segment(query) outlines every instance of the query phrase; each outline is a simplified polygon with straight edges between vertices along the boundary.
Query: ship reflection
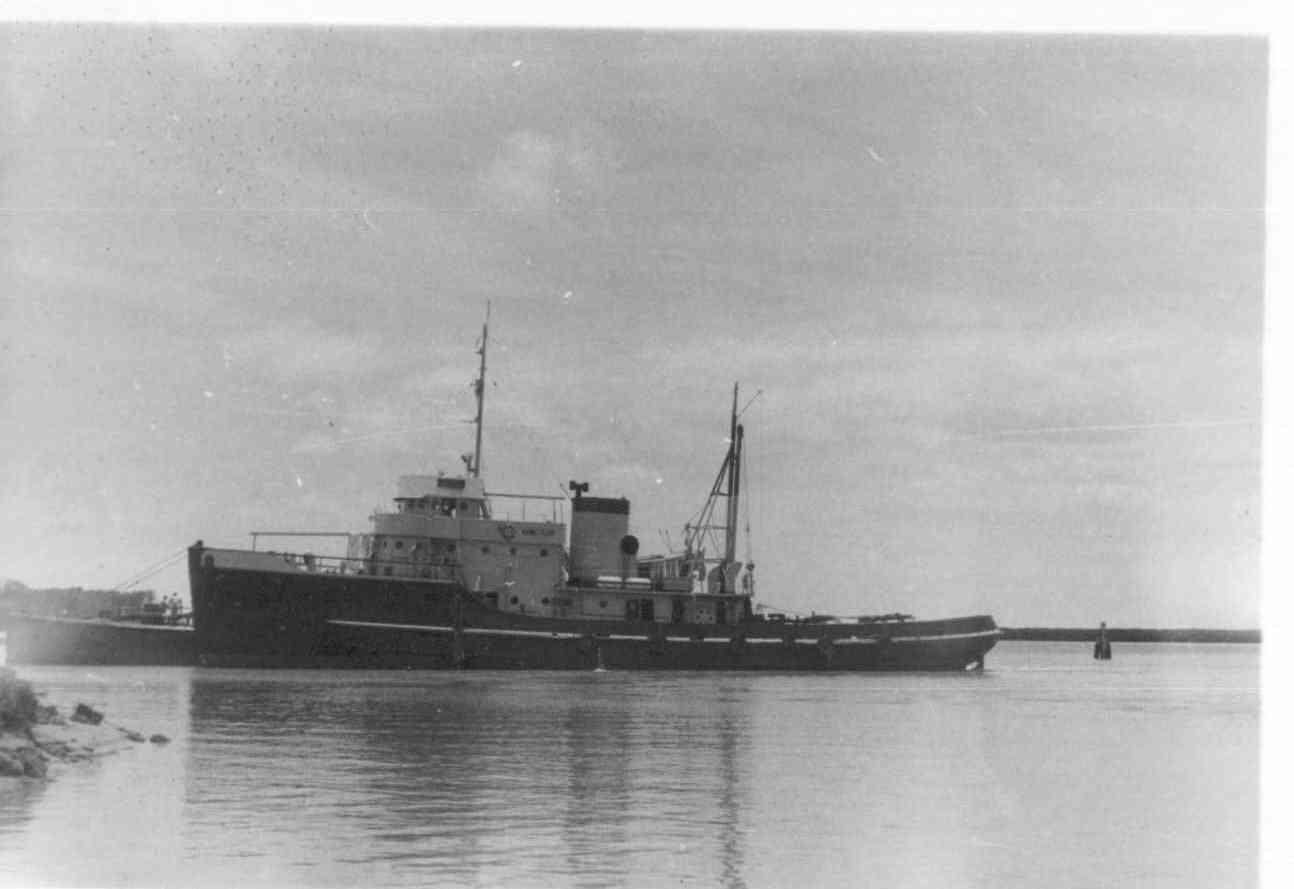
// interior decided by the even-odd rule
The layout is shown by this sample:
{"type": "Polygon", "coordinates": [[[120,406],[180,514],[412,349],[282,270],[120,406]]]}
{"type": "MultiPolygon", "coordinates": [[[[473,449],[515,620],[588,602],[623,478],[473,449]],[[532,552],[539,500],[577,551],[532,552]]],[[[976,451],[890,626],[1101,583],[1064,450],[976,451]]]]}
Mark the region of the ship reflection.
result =
{"type": "Polygon", "coordinates": [[[44,782],[10,778],[0,778],[4,782],[3,791],[0,795],[0,845],[6,845],[6,837],[18,837],[29,824],[35,819],[36,807],[44,794],[46,786],[44,782]]]}
{"type": "Polygon", "coordinates": [[[371,880],[385,884],[502,885],[714,884],[745,889],[742,811],[748,773],[743,764],[750,709],[749,688],[717,677],[631,674],[562,674],[198,671],[193,680],[186,808],[190,847],[209,866],[265,883],[314,884],[371,880]]]}
{"type": "Polygon", "coordinates": [[[741,808],[740,787],[738,765],[742,762],[740,744],[743,736],[732,704],[720,709],[718,716],[719,760],[719,789],[718,804],[721,815],[719,823],[719,840],[721,852],[721,884],[732,889],[746,889],[746,883],[742,876],[743,857],[740,842],[739,815],[741,808]]]}
{"type": "Polygon", "coordinates": [[[743,729],[747,723],[746,703],[720,680],[707,676],[663,677],[619,674],[592,678],[587,694],[564,712],[557,741],[568,775],[563,820],[567,871],[589,886],[625,883],[718,885],[744,889],[742,836],[740,828],[743,729]]]}

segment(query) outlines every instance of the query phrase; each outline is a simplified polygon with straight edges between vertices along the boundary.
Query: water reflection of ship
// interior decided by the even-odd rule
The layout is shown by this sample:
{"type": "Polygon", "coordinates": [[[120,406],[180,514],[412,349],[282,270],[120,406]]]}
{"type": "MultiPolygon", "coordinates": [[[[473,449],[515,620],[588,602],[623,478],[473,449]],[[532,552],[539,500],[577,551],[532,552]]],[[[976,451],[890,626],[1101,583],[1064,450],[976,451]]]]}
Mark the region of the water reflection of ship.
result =
{"type": "Polygon", "coordinates": [[[740,685],[716,684],[708,677],[688,677],[677,682],[662,678],[646,683],[629,675],[596,681],[597,693],[570,707],[563,720],[556,749],[564,755],[568,789],[562,821],[568,873],[578,875],[576,885],[600,886],[645,883],[651,885],[713,885],[743,889],[745,862],[741,824],[744,797],[741,764],[749,719],[740,685]]]}
{"type": "Polygon", "coordinates": [[[562,714],[553,743],[554,752],[562,759],[565,787],[560,829],[564,843],[565,871],[578,876],[573,886],[605,886],[624,882],[621,869],[626,863],[621,856],[629,841],[623,817],[630,810],[634,747],[627,702],[611,688],[619,688],[623,678],[614,677],[615,686],[599,680],[597,693],[582,695],[562,714]]]}
{"type": "Polygon", "coordinates": [[[327,673],[253,675],[200,672],[193,682],[188,801],[194,828],[226,835],[229,856],[260,855],[278,860],[277,868],[297,867],[295,871],[269,874],[273,882],[319,884],[353,876],[394,883],[401,867],[431,867],[447,877],[462,877],[488,850],[479,821],[465,815],[482,809],[492,789],[489,767],[491,721],[482,719],[477,699],[488,691],[478,683],[466,690],[456,674],[444,675],[441,683],[419,684],[402,675],[382,674],[381,680],[342,681],[327,673]],[[303,881],[301,861],[314,861],[303,881]]]}
{"type": "MultiPolygon", "coordinates": [[[[701,676],[670,682],[660,673],[645,682],[642,674],[552,674],[522,685],[489,674],[381,673],[352,682],[353,673],[229,673],[194,673],[186,801],[188,829],[222,836],[222,854],[320,862],[333,882],[387,873],[389,883],[408,883],[415,874],[424,882],[508,886],[541,870],[562,886],[668,882],[666,875],[705,876],[708,883],[741,888],[744,857],[742,838],[744,732],[749,728],[743,697],[701,676]]],[[[300,884],[300,872],[267,875],[300,884]]]]}
{"type": "Polygon", "coordinates": [[[745,735],[745,726],[735,717],[730,704],[718,708],[719,774],[720,780],[718,805],[721,817],[719,823],[719,839],[721,868],[720,883],[726,889],[745,889],[746,883],[742,875],[745,861],[741,840],[742,834],[739,822],[742,806],[740,791],[741,777],[738,767],[745,760],[739,746],[745,735]]]}
{"type": "Polygon", "coordinates": [[[37,817],[39,803],[45,792],[47,781],[1,778],[5,782],[3,803],[0,807],[0,848],[15,846],[14,838],[22,834],[37,817]]]}

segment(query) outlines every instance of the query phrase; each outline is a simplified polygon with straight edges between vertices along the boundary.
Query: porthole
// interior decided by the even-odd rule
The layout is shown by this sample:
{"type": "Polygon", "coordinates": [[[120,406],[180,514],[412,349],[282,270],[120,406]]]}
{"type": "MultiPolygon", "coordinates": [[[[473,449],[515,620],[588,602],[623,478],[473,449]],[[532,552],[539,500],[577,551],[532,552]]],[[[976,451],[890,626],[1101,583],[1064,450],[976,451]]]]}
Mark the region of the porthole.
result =
{"type": "Polygon", "coordinates": [[[405,543],[401,540],[397,540],[395,543],[395,549],[402,549],[405,543]]]}
{"type": "Polygon", "coordinates": [[[550,604],[550,599],[547,597],[545,597],[541,599],[541,604],[546,605],[550,604]]]}
{"type": "Polygon", "coordinates": [[[488,545],[483,545],[481,548],[481,552],[484,554],[488,554],[490,551],[490,549],[488,545]]]}
{"type": "Polygon", "coordinates": [[[608,603],[607,604],[607,600],[604,599],[599,602],[599,607],[602,608],[606,608],[608,603]]]}
{"type": "Polygon", "coordinates": [[[456,543],[449,543],[446,548],[448,552],[456,552],[456,543]]]}
{"type": "Polygon", "coordinates": [[[513,605],[517,605],[520,599],[516,596],[512,596],[509,601],[513,605]]]}
{"type": "Polygon", "coordinates": [[[515,547],[510,547],[509,551],[510,555],[514,555],[514,557],[517,553],[517,548],[515,547]]]}
{"type": "Polygon", "coordinates": [[[546,548],[541,548],[538,554],[542,557],[545,557],[549,555],[549,550],[546,548]]]}

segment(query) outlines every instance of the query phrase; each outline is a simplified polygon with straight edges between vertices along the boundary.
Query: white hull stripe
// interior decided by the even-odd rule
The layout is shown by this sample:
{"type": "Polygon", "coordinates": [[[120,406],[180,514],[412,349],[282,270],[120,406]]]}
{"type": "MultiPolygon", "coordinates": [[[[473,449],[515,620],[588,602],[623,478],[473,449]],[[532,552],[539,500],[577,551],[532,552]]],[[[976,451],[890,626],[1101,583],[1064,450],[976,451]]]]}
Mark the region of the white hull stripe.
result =
{"type": "MultiPolygon", "coordinates": [[[[651,642],[650,636],[610,634],[604,635],[553,631],[466,627],[461,630],[463,635],[472,635],[559,639],[581,639],[591,635],[597,640],[651,642]]],[[[452,634],[456,631],[453,626],[435,625],[422,625],[344,620],[330,620],[329,624],[352,627],[452,634]]],[[[1002,633],[999,629],[969,633],[915,636],[891,637],[891,642],[917,642],[996,637],[1002,633]]],[[[852,637],[838,638],[826,637],[835,645],[874,645],[882,641],[879,637],[852,637]]],[[[727,645],[734,640],[728,636],[707,637],[702,640],[696,640],[690,637],[668,636],[664,641],[678,643],[701,641],[727,645]]],[[[753,645],[786,644],[784,638],[745,638],[745,643],[753,645]]],[[[792,641],[800,645],[818,645],[822,641],[818,638],[797,638],[792,641]]]]}
{"type": "MultiPolygon", "coordinates": [[[[465,635],[484,635],[541,638],[570,639],[583,638],[584,634],[554,631],[541,631],[515,630],[499,628],[473,628],[465,627],[460,631],[465,635]]],[[[433,625],[419,625],[341,620],[329,620],[332,625],[366,628],[400,630],[451,634],[455,632],[455,628],[451,626],[433,625]]]]}
{"type": "Polygon", "coordinates": [[[937,641],[963,639],[997,637],[1001,635],[1001,629],[995,629],[968,633],[910,636],[892,637],[892,641],[898,642],[937,641]]]}
{"type": "Polygon", "coordinates": [[[194,628],[184,625],[150,624],[138,622],[103,619],[70,618],[62,617],[46,617],[34,615],[14,614],[13,619],[53,624],[76,624],[91,627],[101,627],[117,629],[137,630],[147,630],[150,634],[156,631],[161,631],[184,634],[191,634],[194,628]]]}

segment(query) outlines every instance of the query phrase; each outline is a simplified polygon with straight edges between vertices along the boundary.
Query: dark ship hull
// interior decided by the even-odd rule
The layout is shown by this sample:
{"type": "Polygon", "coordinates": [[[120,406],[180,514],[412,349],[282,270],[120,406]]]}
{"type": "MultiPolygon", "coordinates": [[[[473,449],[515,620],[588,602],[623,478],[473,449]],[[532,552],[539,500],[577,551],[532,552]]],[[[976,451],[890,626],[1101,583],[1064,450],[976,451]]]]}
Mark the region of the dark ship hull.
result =
{"type": "Polygon", "coordinates": [[[501,612],[459,584],[446,581],[395,580],[367,575],[256,570],[217,564],[220,553],[197,545],[190,549],[190,580],[200,664],[211,666],[430,669],[586,669],[745,670],[791,671],[960,670],[979,667],[1001,634],[991,617],[980,616],[934,621],[897,620],[848,622],[772,621],[753,616],[727,625],[540,617],[501,612]]]}
{"type": "Polygon", "coordinates": [[[70,619],[11,614],[0,620],[0,627],[6,631],[6,661],[13,665],[175,666],[190,666],[198,663],[195,631],[186,627],[158,626],[126,621],[70,619]]]}

